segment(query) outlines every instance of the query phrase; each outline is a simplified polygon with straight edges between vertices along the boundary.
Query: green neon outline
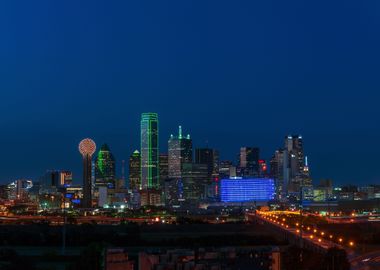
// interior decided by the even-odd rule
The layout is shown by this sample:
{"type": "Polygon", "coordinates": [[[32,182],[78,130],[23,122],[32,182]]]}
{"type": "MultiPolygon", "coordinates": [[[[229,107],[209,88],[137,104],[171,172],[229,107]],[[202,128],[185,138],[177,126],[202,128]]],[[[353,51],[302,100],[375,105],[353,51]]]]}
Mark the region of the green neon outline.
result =
{"type": "MultiPolygon", "coordinates": [[[[147,152],[147,162],[146,166],[147,174],[147,188],[154,188],[158,187],[159,179],[158,157],[159,147],[159,128],[158,113],[143,113],[141,117],[141,121],[140,125],[141,127],[141,134],[140,143],[141,155],[143,152],[143,143],[144,139],[142,136],[143,132],[143,128],[146,129],[147,143],[148,143],[147,152]],[[156,130],[157,130],[156,134],[157,138],[156,142],[157,146],[154,150],[152,146],[153,132],[153,126],[152,128],[153,123],[156,123],[156,130]],[[155,155],[157,160],[153,160],[153,151],[157,152],[155,155]]],[[[141,183],[143,179],[143,168],[141,165],[140,173],[141,179],[141,183]]],[[[143,162],[140,163],[143,164],[143,162]]]]}

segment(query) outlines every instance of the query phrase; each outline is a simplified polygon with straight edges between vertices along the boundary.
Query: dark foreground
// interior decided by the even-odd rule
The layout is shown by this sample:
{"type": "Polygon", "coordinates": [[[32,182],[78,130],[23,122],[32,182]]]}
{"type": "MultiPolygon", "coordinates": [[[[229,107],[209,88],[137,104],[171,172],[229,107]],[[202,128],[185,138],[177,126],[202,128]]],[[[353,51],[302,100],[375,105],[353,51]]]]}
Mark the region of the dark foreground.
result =
{"type": "MultiPolygon", "coordinates": [[[[148,269],[147,258],[169,258],[173,259],[177,253],[187,260],[187,264],[191,263],[203,265],[201,269],[271,269],[273,258],[278,253],[281,258],[281,270],[307,269],[314,270],[328,269],[328,264],[333,262],[337,269],[348,270],[345,254],[340,251],[332,251],[327,254],[320,254],[290,246],[283,236],[259,224],[237,223],[239,224],[218,224],[144,225],[130,224],[115,226],[106,226],[89,224],[79,225],[71,225],[66,227],[66,244],[63,250],[62,226],[37,225],[1,226],[0,235],[0,269],[72,270],[81,269],[114,269],[141,270],[148,269]],[[115,268],[115,264],[108,264],[107,251],[119,250],[121,246],[123,251],[123,260],[129,263],[129,268],[115,268]]],[[[173,268],[159,268],[155,267],[150,269],[175,269],[173,268]]]]}

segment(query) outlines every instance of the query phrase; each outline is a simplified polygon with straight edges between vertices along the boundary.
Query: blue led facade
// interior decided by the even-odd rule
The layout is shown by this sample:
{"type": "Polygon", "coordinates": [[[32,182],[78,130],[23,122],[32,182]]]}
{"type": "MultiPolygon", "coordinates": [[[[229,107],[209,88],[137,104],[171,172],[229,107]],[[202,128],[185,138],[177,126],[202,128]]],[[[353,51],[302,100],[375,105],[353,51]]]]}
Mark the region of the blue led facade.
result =
{"type": "Polygon", "coordinates": [[[260,201],[268,201],[274,199],[275,195],[275,184],[273,179],[261,178],[256,178],[252,179],[221,179],[221,202],[237,202],[260,201]]]}

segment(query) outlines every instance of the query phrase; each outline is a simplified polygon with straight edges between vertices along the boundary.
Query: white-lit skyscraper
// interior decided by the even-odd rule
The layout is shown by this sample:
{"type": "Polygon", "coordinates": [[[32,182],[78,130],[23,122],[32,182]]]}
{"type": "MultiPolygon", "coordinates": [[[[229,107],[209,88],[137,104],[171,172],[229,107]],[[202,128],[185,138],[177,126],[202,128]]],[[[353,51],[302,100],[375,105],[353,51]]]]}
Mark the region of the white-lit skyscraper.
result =
{"type": "Polygon", "coordinates": [[[192,140],[190,139],[190,135],[184,136],[182,134],[182,128],[183,127],[179,126],[179,131],[178,136],[171,135],[168,144],[168,177],[174,179],[180,179],[182,175],[182,165],[186,163],[192,163],[192,140]]]}

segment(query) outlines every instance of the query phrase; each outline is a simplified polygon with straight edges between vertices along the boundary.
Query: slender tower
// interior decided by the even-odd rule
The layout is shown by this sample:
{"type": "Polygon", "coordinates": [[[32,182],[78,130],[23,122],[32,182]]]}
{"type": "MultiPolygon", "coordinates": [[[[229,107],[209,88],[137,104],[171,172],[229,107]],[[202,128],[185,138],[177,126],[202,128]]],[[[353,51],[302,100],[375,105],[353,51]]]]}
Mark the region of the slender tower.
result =
{"type": "Polygon", "coordinates": [[[159,155],[158,134],[159,130],[158,123],[158,117],[157,113],[143,113],[141,116],[141,174],[141,185],[142,189],[159,188],[159,155]]]}
{"type": "Polygon", "coordinates": [[[91,208],[92,204],[92,184],[91,180],[92,168],[92,155],[95,153],[96,149],[96,145],[94,141],[88,138],[86,138],[81,141],[79,145],[79,152],[81,153],[83,160],[83,196],[82,207],[85,208],[91,208]]]}

